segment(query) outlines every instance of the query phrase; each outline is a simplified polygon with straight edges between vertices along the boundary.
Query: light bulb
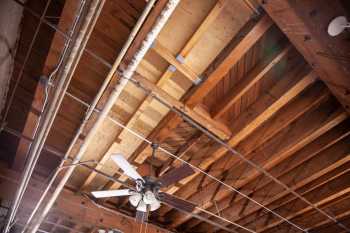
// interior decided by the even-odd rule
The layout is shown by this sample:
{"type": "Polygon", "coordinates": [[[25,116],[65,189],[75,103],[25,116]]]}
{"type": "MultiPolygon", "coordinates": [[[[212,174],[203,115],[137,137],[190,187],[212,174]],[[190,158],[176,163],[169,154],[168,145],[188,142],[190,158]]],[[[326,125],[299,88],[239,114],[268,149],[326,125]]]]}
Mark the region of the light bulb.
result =
{"type": "Polygon", "coordinates": [[[131,204],[132,205],[135,207],[137,207],[138,206],[140,201],[141,201],[142,197],[143,196],[139,193],[136,193],[134,194],[129,197],[129,201],[131,204]]]}
{"type": "Polygon", "coordinates": [[[143,200],[145,204],[149,205],[157,201],[157,200],[153,192],[151,191],[146,191],[143,197],[143,200]]]}
{"type": "Polygon", "coordinates": [[[138,205],[136,209],[138,210],[136,211],[147,212],[147,205],[141,200],[138,205]]]}
{"type": "Polygon", "coordinates": [[[159,207],[160,209],[160,203],[157,199],[156,201],[150,204],[150,211],[154,211],[158,209],[159,207]]]}

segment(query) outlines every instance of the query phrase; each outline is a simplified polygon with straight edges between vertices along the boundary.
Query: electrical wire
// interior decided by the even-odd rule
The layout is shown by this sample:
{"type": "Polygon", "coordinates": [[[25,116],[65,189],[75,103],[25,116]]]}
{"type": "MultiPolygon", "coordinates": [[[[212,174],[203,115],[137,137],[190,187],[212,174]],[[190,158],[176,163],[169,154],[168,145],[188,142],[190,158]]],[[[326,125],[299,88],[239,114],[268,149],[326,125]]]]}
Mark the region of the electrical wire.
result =
{"type": "MultiPolygon", "coordinates": [[[[241,155],[243,160],[248,163],[256,169],[258,170],[269,177],[277,183],[283,186],[286,190],[305,202],[306,203],[319,212],[325,216],[330,219],[343,228],[350,232],[350,230],[346,226],[341,223],[324,211],[316,206],[312,203],[281,182],[276,178],[274,177],[270,177],[270,175],[266,170],[255,164],[249,160],[248,160],[242,155],[241,155]]],[[[108,62],[91,51],[86,48],[83,50],[96,59],[107,67],[112,67],[112,65],[108,62]]],[[[69,38],[69,36],[44,18],[41,21],[59,33],[66,38],[69,38]]],[[[34,16],[38,18],[38,14],[35,13],[35,12],[28,8],[22,3],[18,0],[12,0],[24,7],[24,9],[28,11],[34,16]]],[[[220,142],[219,143],[226,147],[226,148],[234,154],[239,155],[239,152],[236,151],[227,145],[226,143],[219,140],[220,142]]],[[[185,117],[188,121],[188,117],[181,112],[180,111],[179,115],[184,118],[185,117]]],[[[178,110],[171,107],[170,110],[179,112],[178,110]]],[[[197,126],[201,126],[197,124],[197,126]]]]}

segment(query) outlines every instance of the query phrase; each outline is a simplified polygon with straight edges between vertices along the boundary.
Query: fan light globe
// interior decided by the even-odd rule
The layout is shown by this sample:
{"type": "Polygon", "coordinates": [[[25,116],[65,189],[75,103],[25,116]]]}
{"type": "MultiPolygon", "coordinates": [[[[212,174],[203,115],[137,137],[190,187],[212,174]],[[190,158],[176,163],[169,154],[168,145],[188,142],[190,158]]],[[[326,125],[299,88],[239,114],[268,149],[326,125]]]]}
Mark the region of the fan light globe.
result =
{"type": "Polygon", "coordinates": [[[157,202],[157,200],[153,192],[151,191],[146,191],[143,197],[143,200],[145,204],[149,205],[155,202],[157,202]]]}
{"type": "Polygon", "coordinates": [[[150,204],[150,211],[154,211],[160,208],[160,203],[157,199],[156,201],[150,204]]]}
{"type": "Polygon", "coordinates": [[[136,209],[138,210],[136,211],[147,212],[147,205],[141,200],[138,205],[136,209]]]}
{"type": "Polygon", "coordinates": [[[136,193],[134,194],[129,197],[129,201],[131,204],[132,205],[135,207],[137,207],[138,206],[140,201],[141,201],[142,197],[143,196],[139,193],[136,193]]]}

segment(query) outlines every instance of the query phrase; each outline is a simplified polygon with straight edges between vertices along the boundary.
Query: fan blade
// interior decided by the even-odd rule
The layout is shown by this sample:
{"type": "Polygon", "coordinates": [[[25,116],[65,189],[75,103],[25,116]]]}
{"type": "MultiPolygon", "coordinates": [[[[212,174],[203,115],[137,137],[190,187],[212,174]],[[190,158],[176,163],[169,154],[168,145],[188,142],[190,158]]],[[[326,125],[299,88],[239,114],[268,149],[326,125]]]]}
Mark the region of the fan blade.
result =
{"type": "Polygon", "coordinates": [[[132,166],[124,157],[122,154],[115,154],[111,156],[112,160],[117,164],[119,168],[123,170],[125,174],[126,175],[131,178],[135,180],[143,180],[143,178],[141,176],[132,166]]]}
{"type": "Polygon", "coordinates": [[[164,187],[168,186],[177,182],[195,173],[195,171],[187,164],[183,164],[183,165],[177,168],[173,169],[166,173],[157,180],[161,183],[161,185],[164,187]]]}
{"type": "Polygon", "coordinates": [[[91,192],[94,197],[97,198],[105,198],[110,197],[123,196],[127,196],[132,195],[132,194],[131,190],[127,189],[120,189],[118,190],[111,190],[99,191],[95,191],[91,192]]]}
{"type": "Polygon", "coordinates": [[[192,203],[176,197],[172,195],[170,195],[166,193],[159,193],[159,199],[164,203],[169,205],[174,208],[178,209],[178,210],[191,213],[194,209],[195,209],[196,205],[192,203]]]}

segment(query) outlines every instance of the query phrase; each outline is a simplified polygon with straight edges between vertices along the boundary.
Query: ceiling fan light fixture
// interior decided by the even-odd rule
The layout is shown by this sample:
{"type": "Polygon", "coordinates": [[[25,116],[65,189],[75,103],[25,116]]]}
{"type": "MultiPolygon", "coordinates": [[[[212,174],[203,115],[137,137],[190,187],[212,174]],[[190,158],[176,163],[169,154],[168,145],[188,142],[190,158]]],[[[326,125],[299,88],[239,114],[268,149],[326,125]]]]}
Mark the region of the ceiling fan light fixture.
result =
{"type": "Polygon", "coordinates": [[[157,202],[157,200],[153,192],[151,191],[146,191],[144,195],[143,194],[143,199],[144,203],[149,205],[155,202],[157,202]]]}

